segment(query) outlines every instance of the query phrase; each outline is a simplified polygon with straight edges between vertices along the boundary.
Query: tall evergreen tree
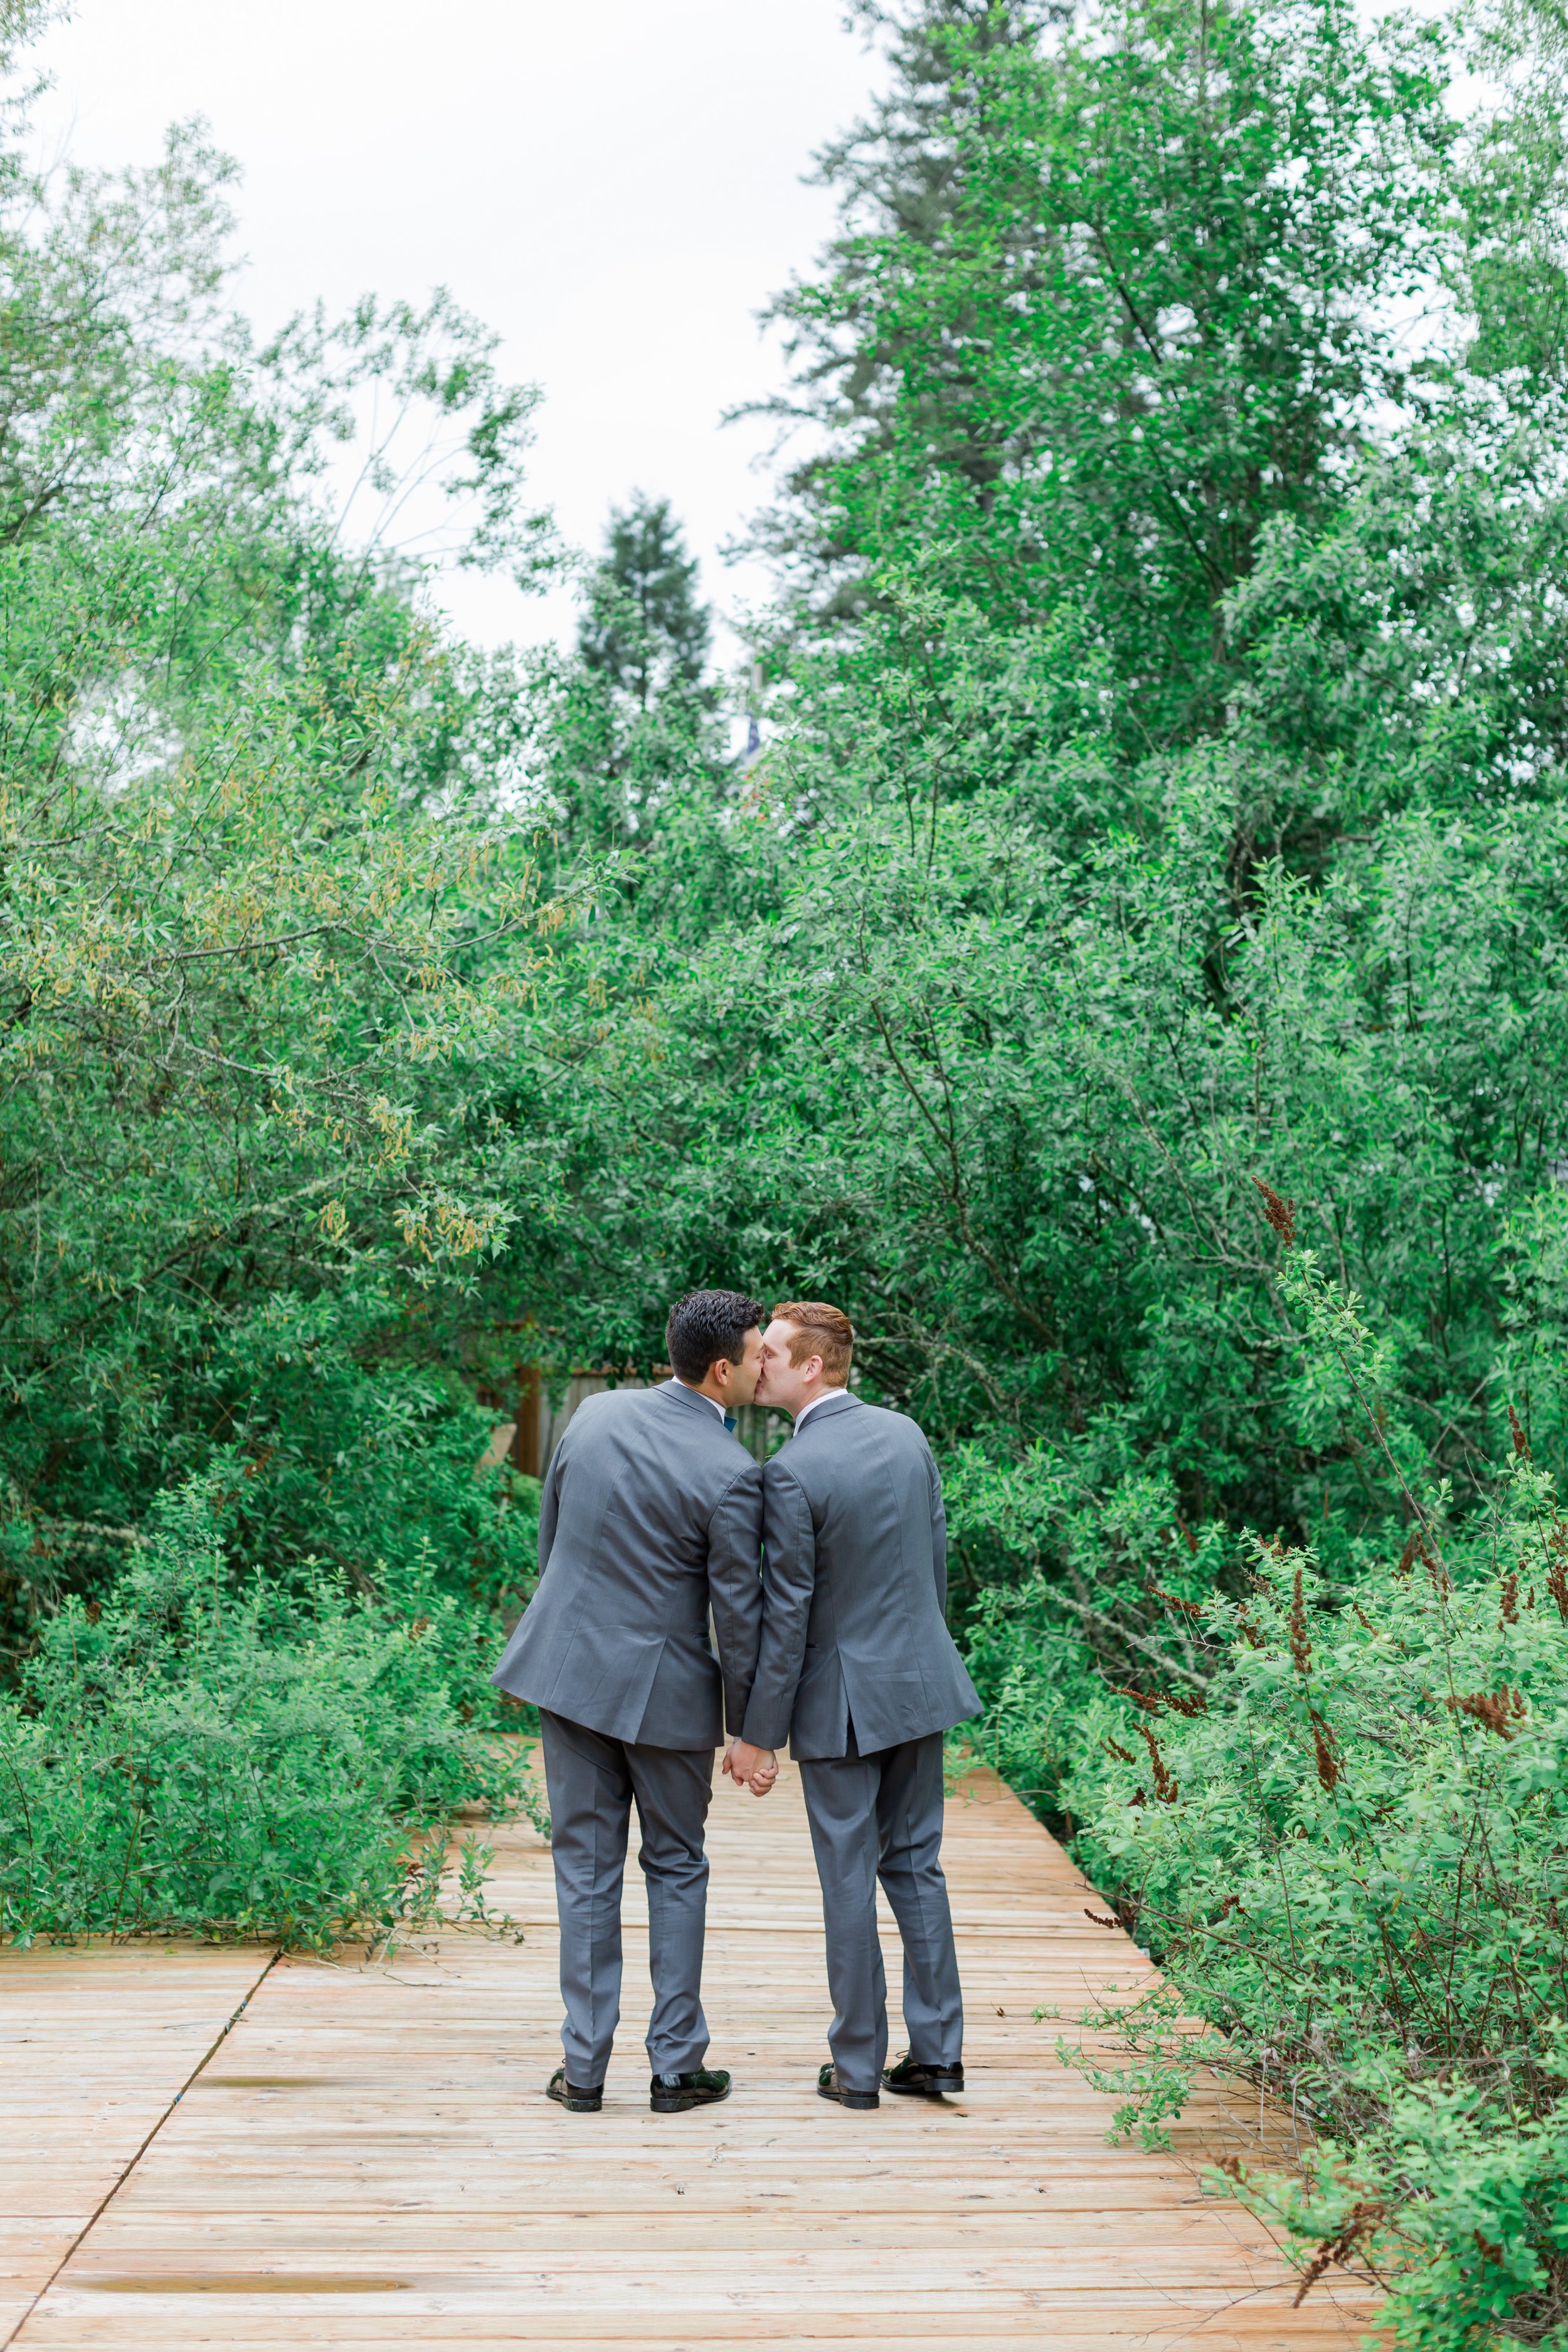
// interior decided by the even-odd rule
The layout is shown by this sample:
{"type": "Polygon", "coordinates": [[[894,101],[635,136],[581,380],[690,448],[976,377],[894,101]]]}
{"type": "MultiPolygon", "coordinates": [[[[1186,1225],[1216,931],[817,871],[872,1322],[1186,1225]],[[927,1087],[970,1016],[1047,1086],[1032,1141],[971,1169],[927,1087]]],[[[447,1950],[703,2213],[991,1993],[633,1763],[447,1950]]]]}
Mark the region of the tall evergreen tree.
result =
{"type": "Polygon", "coordinates": [[[1431,270],[1444,221],[1437,162],[1455,131],[1442,107],[1447,68],[1433,28],[1363,31],[1344,0],[1297,0],[1261,9],[1233,0],[1112,0],[1079,20],[1017,0],[917,0],[876,16],[890,28],[891,89],[868,121],[824,157],[825,177],[841,192],[840,230],[823,270],[796,283],[774,307],[794,350],[794,389],[774,413],[811,426],[813,446],[763,535],[835,624],[877,598],[891,566],[969,600],[1003,626],[1057,627],[1069,613],[1119,693],[1124,745],[1138,756],[1213,730],[1234,693],[1238,657],[1223,614],[1273,517],[1312,521],[1332,499],[1373,414],[1410,396],[1409,369],[1388,328],[1389,305],[1431,270]]]}
{"type": "Polygon", "coordinates": [[[600,560],[585,576],[575,654],[546,660],[537,675],[542,690],[534,707],[540,775],[560,816],[555,839],[566,870],[575,872],[581,856],[615,853],[615,893],[637,919],[633,968],[647,961],[646,930],[688,940],[734,901],[737,875],[725,838],[725,817],[738,782],[717,686],[706,674],[710,623],[696,592],[698,568],[667,502],[638,493],[625,509],[612,509],[600,560]]]}
{"type": "Polygon", "coordinates": [[[710,619],[696,596],[697,562],[686,554],[682,535],[666,499],[652,499],[638,491],[626,509],[612,509],[602,559],[590,578],[578,648],[587,667],[606,676],[644,709],[674,683],[694,688],[700,679],[710,647],[710,619]]]}

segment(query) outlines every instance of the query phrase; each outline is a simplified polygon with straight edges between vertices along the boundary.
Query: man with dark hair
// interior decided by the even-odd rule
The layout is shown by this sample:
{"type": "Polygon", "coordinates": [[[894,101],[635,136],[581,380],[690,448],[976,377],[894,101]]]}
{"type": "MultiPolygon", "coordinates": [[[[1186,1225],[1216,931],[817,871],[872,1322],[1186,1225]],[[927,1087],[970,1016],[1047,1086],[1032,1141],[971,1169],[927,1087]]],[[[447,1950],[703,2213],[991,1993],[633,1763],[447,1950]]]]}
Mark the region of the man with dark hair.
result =
{"type": "Polygon", "coordinates": [[[760,1325],[763,1310],[759,1302],[728,1291],[710,1290],[689,1293],[672,1307],[667,1319],[666,1349],[676,1381],[700,1391],[712,1363],[721,1360],[736,1365],[744,1360],[751,1377],[743,1395],[730,1396],[730,1404],[751,1402],[761,1356],[760,1325]],[[744,1354],[748,1332],[757,1333],[756,1348],[748,1355],[744,1354]]]}
{"type": "Polygon", "coordinates": [[[786,1738],[800,1771],[823,1896],[833,2021],[819,2094],[848,2108],[876,2108],[881,2089],[931,2098],[963,2089],[962,2000],[950,1908],[940,1858],[943,1810],[942,1733],[979,1710],[979,1698],[946,1628],[946,1535],[939,1475],[923,1433],[910,1417],[865,1403],[847,1391],[854,1331],[839,1308],[812,1301],[779,1305],[765,1334],[756,1402],[794,1416],[795,1436],[765,1465],[764,1633],[742,1738],[726,1753],[725,1767],[739,1781],[786,1738]],[[885,2069],[889,2023],[875,1899],[879,1877],[896,1916],[905,1953],[903,2006],[911,2048],[895,2067],[885,2069]]]}
{"type": "MultiPolygon", "coordinates": [[[[620,1909],[630,1808],[638,1810],[655,2003],[647,2037],[653,2112],[677,2113],[728,2095],[731,2075],[704,2066],[709,2037],[700,1998],[708,1872],[703,1839],[716,1748],[742,1726],[755,1669],[761,1626],[762,1470],[733,1436],[733,1410],[752,1402],[761,1358],[761,1303],[731,1291],[696,1291],[671,1309],[666,1335],[675,1379],[656,1389],[618,1389],[590,1397],[575,1412],[552,1460],[542,1494],[538,1587],[491,1679],[540,1709],[560,1924],[563,2060],[548,2094],[573,2112],[598,2112],[618,2015],[622,1962],[620,1909]]],[[[754,1794],[766,1794],[776,1769],[767,1754],[745,1776],[754,1794]]]]}

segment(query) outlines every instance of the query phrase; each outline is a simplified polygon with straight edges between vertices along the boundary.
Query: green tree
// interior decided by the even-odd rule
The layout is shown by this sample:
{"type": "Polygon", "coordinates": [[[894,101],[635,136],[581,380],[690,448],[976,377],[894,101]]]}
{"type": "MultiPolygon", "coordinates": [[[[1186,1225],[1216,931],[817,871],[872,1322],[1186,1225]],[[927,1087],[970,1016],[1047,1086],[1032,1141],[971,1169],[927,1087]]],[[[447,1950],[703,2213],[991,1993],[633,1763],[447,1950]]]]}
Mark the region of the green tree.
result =
{"type": "Polygon", "coordinates": [[[694,689],[700,682],[709,653],[711,620],[695,594],[698,562],[686,555],[681,534],[666,500],[653,500],[639,492],[626,509],[612,511],[602,558],[588,577],[578,641],[580,656],[588,668],[603,675],[646,712],[651,701],[677,685],[694,689]]]}
{"type": "Polygon", "coordinates": [[[826,155],[825,176],[840,190],[843,226],[822,273],[799,282],[774,306],[795,357],[794,390],[774,413],[811,427],[812,448],[763,534],[830,618],[875,599],[885,566],[913,563],[1009,626],[1054,625],[1070,613],[1103,656],[1123,748],[1134,753],[1185,740],[1219,724],[1241,656],[1223,616],[1270,517],[1321,515],[1378,406],[1412,390],[1386,312],[1430,273],[1444,225],[1441,163],[1451,139],[1441,33],[1391,24],[1368,36],[1335,0],[1255,7],[1205,0],[1117,0],[1048,30],[1032,7],[934,1],[893,18],[892,90],[865,126],[826,155]]]}
{"type": "MultiPolygon", "coordinates": [[[[1166,1479],[1187,1522],[1319,1529],[1330,1555],[1368,1508],[1356,1458],[1320,1441],[1287,1372],[1255,1178],[1289,1190],[1313,1244],[1387,1316],[1411,1412],[1459,1493],[1479,1493],[1492,1435],[1505,1234],[1562,1160],[1553,1063],[1561,1051],[1563,517],[1548,425],[1530,432],[1465,371],[1463,333],[1428,355],[1433,415],[1375,405],[1398,379],[1382,302],[1408,267],[1398,225],[1447,268],[1479,131],[1434,123],[1447,54],[1428,31],[1394,57],[1295,6],[1134,18],[1119,6],[1057,32],[1016,10],[921,10],[897,54],[895,95],[862,142],[893,193],[847,189],[848,226],[818,306],[821,417],[837,437],[797,488],[801,526],[860,518],[862,593],[780,646],[788,719],[700,866],[650,828],[631,923],[605,919],[573,940],[585,988],[559,1036],[574,1072],[574,1217],[556,1225],[548,1310],[582,1347],[597,1315],[623,1354],[653,1357],[658,1297],[671,1282],[726,1278],[847,1297],[861,1314],[868,1374],[943,1439],[1039,1487],[1039,1538],[1066,1589],[1080,1570],[1054,1481],[1105,1500],[1131,1478],[1166,1479]],[[1152,286],[1211,251],[1230,257],[1158,417],[1113,391],[1136,348],[1100,246],[1064,236],[1055,296],[1016,306],[1010,338],[970,335],[979,306],[1004,314],[1025,187],[1114,191],[1124,162],[1166,233],[1137,251],[1152,286]],[[1316,418],[1296,471],[1265,464],[1226,562],[1185,570],[1147,498],[1151,424],[1213,455],[1279,427],[1285,387],[1316,418]],[[1209,699],[1157,735],[1144,698],[1171,685],[1140,618],[1156,572],[1209,699]],[[985,503],[934,418],[1042,420],[1038,466],[1020,443],[985,503]],[[1072,425],[1073,402],[1102,436],[1096,504],[1049,436],[1072,425]],[[1086,535],[1121,511],[1129,587],[1100,598],[1086,535]],[[910,321],[910,363],[853,373],[893,317],[910,321]],[[1272,376],[1253,347],[1277,281],[1282,323],[1272,376]],[[1036,605],[1008,583],[1058,579],[1036,605]]],[[[1123,1672],[1145,1605],[1117,1587],[1102,1656],[1123,1672]]],[[[971,1598],[1010,1570],[1005,1549],[978,1532],[962,1568],[971,1598]]],[[[847,577],[820,535],[818,581],[847,577]]]]}
{"type": "Polygon", "coordinates": [[[153,173],[30,184],[11,148],[0,184],[6,324],[0,391],[0,1435],[6,1475],[0,1605],[13,1643],[39,1603],[120,1559],[155,1492],[232,1442],[250,1465],[236,1542],[279,1566],[316,1550],[358,1575],[424,1531],[461,1573],[506,1581],[511,1551],[471,1473],[479,1418],[452,1363],[465,1294],[531,1195],[532,1154],[521,1137],[503,1164],[474,1074],[520,1055],[555,914],[542,894],[531,823],[489,763],[516,733],[514,680],[445,643],[423,607],[416,565],[376,520],[347,527],[328,497],[341,458],[384,509],[400,497],[397,451],[363,430],[371,385],[397,419],[424,415],[439,465],[424,491],[459,521],[458,553],[528,571],[548,548],[517,487],[532,394],[499,379],[489,336],[440,295],[423,311],[363,304],[339,329],[307,321],[259,353],[224,308],[225,164],[184,133],[153,173]]]}
{"type": "Polygon", "coordinates": [[[533,667],[530,701],[534,767],[557,821],[553,846],[562,887],[609,854],[595,882],[600,917],[615,906],[633,918],[626,940],[634,968],[658,951],[664,935],[689,940],[747,898],[747,886],[725,844],[726,824],[744,780],[732,755],[720,688],[706,671],[710,615],[696,598],[697,563],[689,558],[667,502],[637,498],[626,511],[613,511],[602,559],[584,576],[576,656],[547,655],[533,667]]]}

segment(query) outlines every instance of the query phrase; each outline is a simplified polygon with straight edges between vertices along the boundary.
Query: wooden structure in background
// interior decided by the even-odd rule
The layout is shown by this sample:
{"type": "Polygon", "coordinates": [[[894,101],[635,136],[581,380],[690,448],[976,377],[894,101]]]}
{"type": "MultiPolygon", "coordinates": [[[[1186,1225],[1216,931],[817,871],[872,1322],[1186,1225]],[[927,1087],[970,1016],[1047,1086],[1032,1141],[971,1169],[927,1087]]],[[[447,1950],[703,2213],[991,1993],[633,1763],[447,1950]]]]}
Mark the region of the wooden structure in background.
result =
{"type": "Polygon", "coordinates": [[[1046,2352],[1349,2352],[1371,2314],[1326,2281],[1301,2309],[1269,2236],[1235,2206],[1201,2193],[1196,2160],[1225,2144],[1228,2128],[1212,2096],[1194,2103],[1168,2157],[1106,2147],[1110,2104],[1054,2059],[1058,2024],[1032,2021],[1037,2003],[1073,2015],[1113,1984],[1126,1994],[1150,1973],[1126,1937],[1085,1917],[1091,1895],[1065,1855],[992,1775],[976,1772],[952,1803],[947,1853],[969,2012],[967,2095],[938,2107],[889,2099],[876,2114],[847,2115],[814,2095],[827,2011],[817,1894],[795,1776],[761,1805],[721,1783],[714,1800],[707,1999],[716,2063],[733,2068],[738,2089],[725,2105],[679,2117],[650,2116],[640,2034],[647,2013],[646,1930],[636,1867],[628,1872],[627,1979],[621,2042],[602,2116],[569,2117],[540,2095],[559,2054],[552,1886],[548,1853],[526,1824],[501,1832],[493,1897],[523,1925],[524,1941],[454,1931],[373,1966],[290,1958],[270,1969],[226,2039],[217,2032],[264,1960],[157,1948],[0,1954],[0,2014],[25,2063],[0,2073],[9,2274],[0,2340],[21,2352],[184,2352],[186,2347],[458,2351],[693,2352],[745,2342],[775,2352],[1028,2348],[1046,2352]]]}
{"type": "MultiPolygon", "coordinates": [[[[551,1377],[537,1364],[518,1365],[504,1394],[491,1381],[479,1389],[480,1401],[495,1412],[511,1418],[500,1420],[479,1466],[488,1467],[504,1460],[523,1475],[542,1478],[565,1427],[584,1398],[612,1385],[639,1388],[647,1383],[636,1376],[580,1370],[557,1385],[560,1392],[552,1400],[551,1377]]],[[[784,1417],[748,1408],[739,1415],[738,1435],[756,1458],[763,1461],[790,1426],[784,1417]]],[[[655,1379],[668,1379],[668,1367],[658,1367],[655,1379]]]]}
{"type": "Polygon", "coordinates": [[[538,1365],[524,1365],[517,1368],[518,1406],[510,1458],[514,1468],[523,1475],[541,1479],[548,1464],[544,1422],[549,1410],[543,1373],[538,1365]]]}

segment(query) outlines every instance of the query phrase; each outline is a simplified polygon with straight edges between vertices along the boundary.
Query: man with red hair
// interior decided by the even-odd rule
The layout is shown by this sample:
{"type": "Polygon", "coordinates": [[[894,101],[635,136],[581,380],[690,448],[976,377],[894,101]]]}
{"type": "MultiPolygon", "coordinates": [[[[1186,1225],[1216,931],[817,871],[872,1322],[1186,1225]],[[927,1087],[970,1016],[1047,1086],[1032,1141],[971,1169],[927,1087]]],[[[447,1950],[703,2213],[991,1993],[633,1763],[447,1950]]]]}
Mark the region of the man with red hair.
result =
{"type": "Polygon", "coordinates": [[[742,1735],[724,1759],[733,1778],[747,1781],[786,1738],[801,1774],[822,1890],[834,2018],[820,2095],[849,2108],[877,2107],[881,2089],[934,2098],[963,2088],[962,1995],[940,1851],[943,1806],[942,1732],[976,1713],[980,1701],[945,1625],[946,1541],[940,1478],[926,1437],[910,1417],[864,1402],[847,1389],[855,1333],[843,1311],[818,1301],[778,1305],[765,1333],[755,1402],[793,1415],[795,1434],[764,1466],[764,1612],[761,1648],[742,1735]],[[904,2013],[911,2047],[903,2061],[887,2069],[886,1985],[875,1915],[879,1877],[893,1909],[904,1948],[904,2013]]]}

